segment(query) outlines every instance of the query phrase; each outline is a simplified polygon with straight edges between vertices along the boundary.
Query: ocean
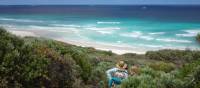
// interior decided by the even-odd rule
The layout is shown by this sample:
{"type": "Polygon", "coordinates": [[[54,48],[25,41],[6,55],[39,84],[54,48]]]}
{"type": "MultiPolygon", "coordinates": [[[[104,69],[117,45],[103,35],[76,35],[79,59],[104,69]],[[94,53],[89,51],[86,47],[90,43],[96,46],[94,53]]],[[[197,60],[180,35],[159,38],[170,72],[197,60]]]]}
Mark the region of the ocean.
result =
{"type": "Polygon", "coordinates": [[[118,51],[136,52],[142,53],[150,50],[169,49],[191,49],[195,50],[200,49],[200,45],[196,42],[195,37],[198,32],[200,32],[200,6],[175,6],[143,5],[138,5],[134,6],[128,5],[125,6],[121,5],[5,5],[0,7],[0,26],[5,28],[9,31],[16,33],[27,33],[31,36],[37,36],[49,38],[58,40],[66,42],[72,42],[77,45],[88,46],[94,47],[98,49],[118,51]]]}

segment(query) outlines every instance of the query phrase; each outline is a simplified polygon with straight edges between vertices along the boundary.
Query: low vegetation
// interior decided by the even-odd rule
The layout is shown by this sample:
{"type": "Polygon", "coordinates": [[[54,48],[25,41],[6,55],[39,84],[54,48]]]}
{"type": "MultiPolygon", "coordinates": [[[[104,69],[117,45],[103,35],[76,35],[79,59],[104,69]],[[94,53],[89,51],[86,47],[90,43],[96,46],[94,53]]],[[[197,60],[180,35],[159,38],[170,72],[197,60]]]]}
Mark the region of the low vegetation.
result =
{"type": "Polygon", "coordinates": [[[200,33],[198,33],[196,37],[196,39],[200,44],[200,33]]]}
{"type": "Polygon", "coordinates": [[[0,27],[0,87],[3,88],[42,88],[107,88],[107,80],[105,72],[108,69],[114,66],[117,61],[122,59],[130,65],[137,64],[140,68],[139,75],[131,76],[127,79],[123,81],[121,85],[117,86],[120,88],[200,88],[200,51],[186,50],[171,50],[149,51],[145,55],[131,54],[117,55],[111,52],[96,50],[90,47],[83,47],[72,45],[57,41],[43,38],[39,38],[29,37],[22,38],[11,34],[4,29],[0,27]]]}

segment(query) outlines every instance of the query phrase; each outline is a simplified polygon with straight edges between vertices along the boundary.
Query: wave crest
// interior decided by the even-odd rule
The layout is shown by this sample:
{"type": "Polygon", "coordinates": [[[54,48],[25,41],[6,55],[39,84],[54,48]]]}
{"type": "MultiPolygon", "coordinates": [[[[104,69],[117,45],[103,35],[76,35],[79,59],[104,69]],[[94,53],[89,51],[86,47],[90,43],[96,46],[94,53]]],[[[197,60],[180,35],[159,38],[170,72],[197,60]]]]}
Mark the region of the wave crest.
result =
{"type": "Polygon", "coordinates": [[[134,31],[130,33],[126,33],[120,34],[120,36],[129,37],[142,39],[147,40],[153,40],[154,38],[153,37],[144,35],[142,32],[138,31],[134,31]]]}
{"type": "Polygon", "coordinates": [[[112,34],[115,30],[119,30],[121,28],[117,27],[106,27],[102,28],[92,27],[88,27],[90,28],[85,28],[89,30],[95,31],[102,34],[112,34]]]}
{"type": "Polygon", "coordinates": [[[161,35],[166,33],[164,32],[154,32],[150,33],[147,34],[151,35],[161,35]]]}
{"type": "Polygon", "coordinates": [[[198,30],[185,30],[183,31],[187,33],[177,34],[176,35],[176,36],[183,37],[193,37],[197,35],[199,32],[200,34],[200,29],[198,30]]]}
{"type": "Polygon", "coordinates": [[[105,30],[109,31],[112,30],[118,30],[122,28],[116,27],[106,27],[102,28],[92,27],[88,27],[90,28],[86,28],[86,29],[98,31],[105,30]]]}
{"type": "Polygon", "coordinates": [[[163,38],[159,38],[155,40],[165,42],[171,42],[184,43],[192,43],[192,41],[186,40],[182,40],[169,38],[165,38],[161,39],[163,38]]]}
{"type": "Polygon", "coordinates": [[[53,26],[60,27],[75,27],[80,28],[82,26],[77,25],[69,24],[71,25],[61,24],[53,24],[53,26]]]}
{"type": "Polygon", "coordinates": [[[44,22],[40,20],[36,20],[24,19],[20,19],[8,18],[0,18],[0,20],[5,21],[10,21],[23,22],[36,22],[41,23],[44,22]]]}
{"type": "Polygon", "coordinates": [[[122,22],[110,22],[98,21],[97,24],[120,24],[122,22]]]}

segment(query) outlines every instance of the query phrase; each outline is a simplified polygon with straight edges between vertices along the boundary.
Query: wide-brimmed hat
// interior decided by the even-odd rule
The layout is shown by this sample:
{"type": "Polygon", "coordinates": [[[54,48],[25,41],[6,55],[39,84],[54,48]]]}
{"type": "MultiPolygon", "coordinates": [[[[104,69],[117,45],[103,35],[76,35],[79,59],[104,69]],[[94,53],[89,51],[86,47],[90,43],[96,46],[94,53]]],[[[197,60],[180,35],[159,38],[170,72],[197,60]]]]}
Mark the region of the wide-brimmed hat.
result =
{"type": "Polygon", "coordinates": [[[123,61],[119,61],[116,65],[117,68],[123,69],[123,67],[127,64],[123,61]]]}

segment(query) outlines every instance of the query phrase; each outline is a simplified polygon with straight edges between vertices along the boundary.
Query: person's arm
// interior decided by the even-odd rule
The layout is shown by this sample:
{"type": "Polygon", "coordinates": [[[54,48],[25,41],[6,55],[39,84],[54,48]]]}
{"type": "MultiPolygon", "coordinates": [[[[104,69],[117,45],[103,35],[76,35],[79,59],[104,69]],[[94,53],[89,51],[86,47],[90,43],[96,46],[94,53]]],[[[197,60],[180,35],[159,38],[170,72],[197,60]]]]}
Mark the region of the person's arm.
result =
{"type": "Polygon", "coordinates": [[[108,78],[111,79],[112,77],[112,75],[111,74],[116,71],[117,71],[117,68],[113,68],[106,71],[106,73],[108,78]]]}
{"type": "Polygon", "coordinates": [[[128,78],[128,71],[125,71],[125,78],[128,78]]]}

